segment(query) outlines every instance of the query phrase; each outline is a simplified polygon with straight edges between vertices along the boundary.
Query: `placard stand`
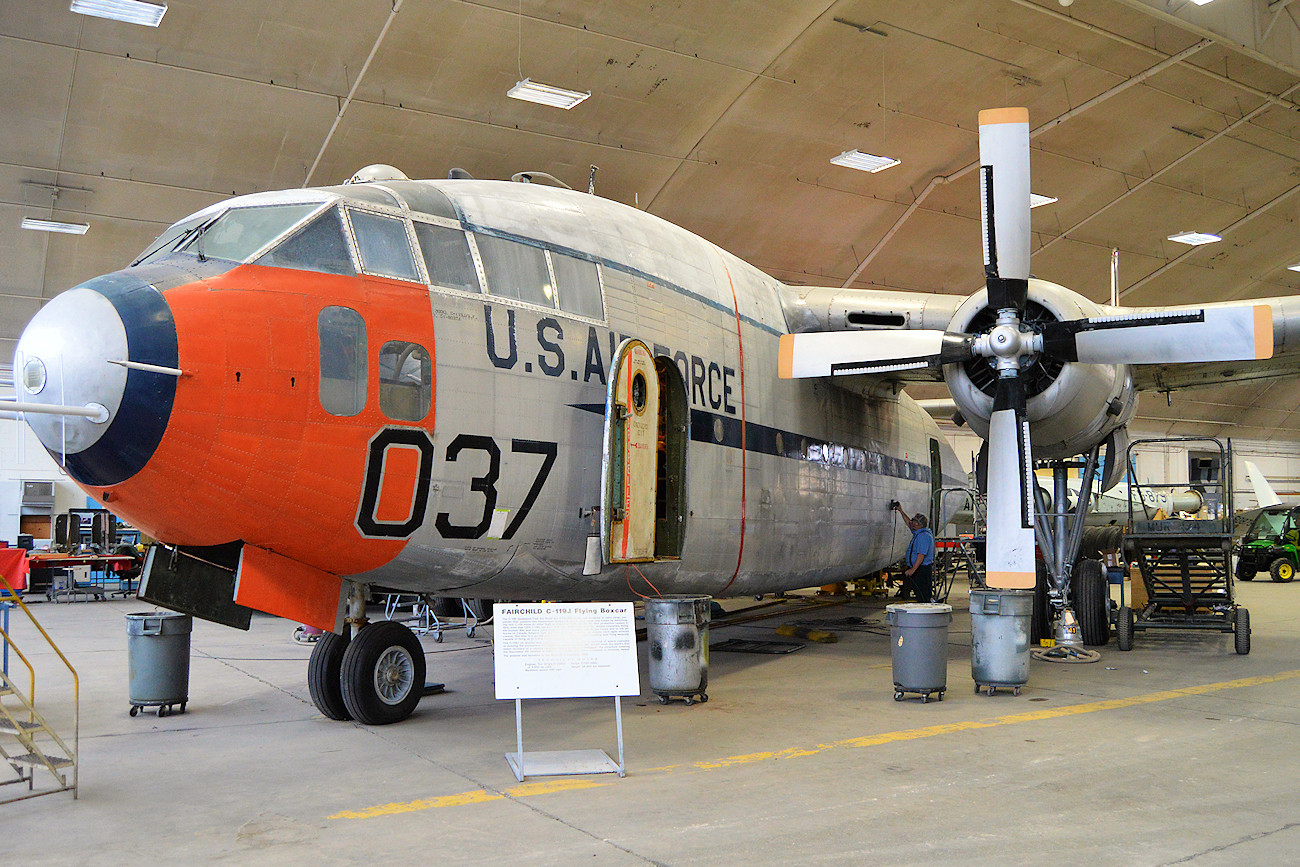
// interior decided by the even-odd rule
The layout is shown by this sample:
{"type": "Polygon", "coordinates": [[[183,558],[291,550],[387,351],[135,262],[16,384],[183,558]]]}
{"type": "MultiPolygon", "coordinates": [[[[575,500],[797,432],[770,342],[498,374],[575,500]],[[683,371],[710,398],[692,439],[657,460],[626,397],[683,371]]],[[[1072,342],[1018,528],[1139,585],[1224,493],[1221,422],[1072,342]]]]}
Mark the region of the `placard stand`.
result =
{"type": "Polygon", "coordinates": [[[615,773],[625,778],[626,772],[621,714],[621,696],[614,695],[614,701],[618,748],[618,760],[617,764],[605,751],[598,749],[524,752],[522,726],[522,699],[515,699],[517,742],[517,752],[504,754],[518,781],[523,782],[526,775],[543,776],[615,773]]]}
{"type": "Polygon", "coordinates": [[[616,773],[623,778],[626,774],[621,703],[622,695],[640,695],[633,603],[497,603],[494,607],[494,675],[497,699],[515,699],[516,751],[504,756],[520,783],[528,776],[616,773]],[[521,700],[541,698],[578,698],[613,697],[619,761],[600,749],[524,752],[521,700]]]}

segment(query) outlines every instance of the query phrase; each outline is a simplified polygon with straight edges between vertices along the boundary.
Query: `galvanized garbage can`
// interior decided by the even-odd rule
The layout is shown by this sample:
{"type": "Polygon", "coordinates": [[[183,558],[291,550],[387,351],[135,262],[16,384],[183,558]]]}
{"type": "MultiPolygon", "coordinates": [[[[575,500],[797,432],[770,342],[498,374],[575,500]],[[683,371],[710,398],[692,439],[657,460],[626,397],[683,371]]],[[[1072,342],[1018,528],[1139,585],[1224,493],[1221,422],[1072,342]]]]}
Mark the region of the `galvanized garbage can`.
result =
{"type": "Polygon", "coordinates": [[[696,595],[670,595],[645,601],[645,617],[649,650],[649,679],[651,688],[663,705],[672,697],[681,697],[688,706],[697,698],[702,703],[707,701],[708,647],[711,597],[696,595]]]}
{"type": "Polygon", "coordinates": [[[1034,599],[1034,590],[977,589],[970,592],[970,609],[972,624],[972,676],[975,682],[975,694],[987,686],[989,695],[994,695],[998,687],[1011,688],[1016,696],[1029,677],[1030,638],[1034,599]]]}
{"type": "Polygon", "coordinates": [[[946,691],[948,632],[952,617],[952,605],[939,603],[897,603],[886,606],[886,620],[890,624],[891,654],[895,701],[901,701],[907,692],[920,693],[923,704],[935,693],[941,701],[946,691]]]}
{"type": "Polygon", "coordinates": [[[184,713],[187,705],[192,619],[190,615],[166,611],[126,614],[127,620],[130,716],[136,716],[142,707],[158,706],[158,717],[166,716],[179,706],[179,712],[184,713]]]}

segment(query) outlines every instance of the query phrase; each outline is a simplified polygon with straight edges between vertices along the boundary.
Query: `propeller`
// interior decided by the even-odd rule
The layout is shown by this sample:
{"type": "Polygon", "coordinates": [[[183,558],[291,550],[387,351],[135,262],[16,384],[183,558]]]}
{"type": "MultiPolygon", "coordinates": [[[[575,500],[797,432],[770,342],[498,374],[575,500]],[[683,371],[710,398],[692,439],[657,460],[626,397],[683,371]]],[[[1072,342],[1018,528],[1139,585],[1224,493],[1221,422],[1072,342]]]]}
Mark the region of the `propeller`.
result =
{"type": "Polygon", "coordinates": [[[931,330],[873,330],[793,334],[781,336],[778,367],[781,378],[887,373],[942,366],[984,356],[998,372],[988,436],[988,511],[987,584],[991,588],[1028,589],[1035,585],[1034,477],[1025,383],[1020,374],[1039,354],[1067,362],[1106,364],[1159,364],[1271,358],[1273,350],[1272,310],[1266,305],[1245,304],[1141,311],[1047,323],[1037,331],[1022,323],[1028,296],[1030,244],[1029,112],[1024,108],[999,108],[979,112],[981,222],[988,306],[997,313],[993,327],[979,335],[931,330]]]}

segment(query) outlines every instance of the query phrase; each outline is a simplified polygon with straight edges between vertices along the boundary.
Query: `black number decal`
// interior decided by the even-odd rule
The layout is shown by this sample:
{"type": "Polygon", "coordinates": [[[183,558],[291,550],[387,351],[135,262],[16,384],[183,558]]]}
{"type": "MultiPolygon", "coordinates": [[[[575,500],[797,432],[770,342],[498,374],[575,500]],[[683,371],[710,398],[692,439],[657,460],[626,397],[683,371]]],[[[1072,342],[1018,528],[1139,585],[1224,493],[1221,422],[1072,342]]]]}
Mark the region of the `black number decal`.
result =
{"type": "Polygon", "coordinates": [[[433,445],[424,431],[417,429],[385,428],[370,441],[367,459],[365,482],[356,520],[356,527],[365,537],[406,538],[423,524],[429,493],[434,452],[433,445]],[[405,521],[399,523],[379,522],[375,517],[381,493],[384,465],[388,450],[394,446],[409,446],[419,450],[419,464],[411,513],[405,521]]]}
{"type": "Polygon", "coordinates": [[[462,451],[468,449],[486,452],[490,458],[487,474],[471,479],[470,490],[484,494],[484,505],[482,517],[477,525],[470,526],[451,524],[449,512],[439,513],[435,520],[435,526],[444,538],[467,539],[477,539],[483,536],[490,525],[497,498],[496,484],[500,470],[500,450],[492,438],[478,435],[460,434],[448,445],[446,457],[448,462],[455,462],[462,451]]]}
{"type": "Polygon", "coordinates": [[[528,453],[544,455],[544,459],[536,477],[528,493],[504,533],[502,539],[511,539],[534,504],[543,486],[556,459],[557,453],[557,443],[538,441],[514,439],[510,449],[515,453],[528,453]]]}

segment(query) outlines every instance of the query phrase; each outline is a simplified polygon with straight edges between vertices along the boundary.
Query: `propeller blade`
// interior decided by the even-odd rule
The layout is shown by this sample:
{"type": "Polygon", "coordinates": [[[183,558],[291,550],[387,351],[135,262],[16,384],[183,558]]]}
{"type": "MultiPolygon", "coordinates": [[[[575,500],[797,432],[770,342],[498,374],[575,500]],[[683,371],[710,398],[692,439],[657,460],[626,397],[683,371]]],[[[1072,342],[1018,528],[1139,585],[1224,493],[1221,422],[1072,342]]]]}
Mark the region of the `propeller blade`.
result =
{"type": "Polygon", "coordinates": [[[984,110],[979,113],[979,142],[981,177],[981,209],[986,279],[990,308],[1024,310],[1027,293],[1030,253],[1030,178],[1028,109],[1021,107],[984,110]]]}
{"type": "Polygon", "coordinates": [[[997,382],[988,440],[988,493],[986,581],[988,587],[1002,589],[1032,589],[1035,584],[1034,482],[1028,423],[1025,413],[1025,388],[1019,377],[1003,377],[997,382]]]}
{"type": "Polygon", "coordinates": [[[781,336],[778,357],[778,373],[782,379],[821,377],[837,375],[872,374],[918,369],[961,361],[970,357],[970,337],[933,330],[872,330],[789,334],[781,336]]]}
{"type": "Polygon", "coordinates": [[[1043,329],[1043,352],[1065,361],[1118,364],[1148,364],[1268,359],[1273,354],[1273,325],[1271,308],[1267,305],[1241,305],[1185,310],[1142,312],[1051,323],[1043,329]]]}

